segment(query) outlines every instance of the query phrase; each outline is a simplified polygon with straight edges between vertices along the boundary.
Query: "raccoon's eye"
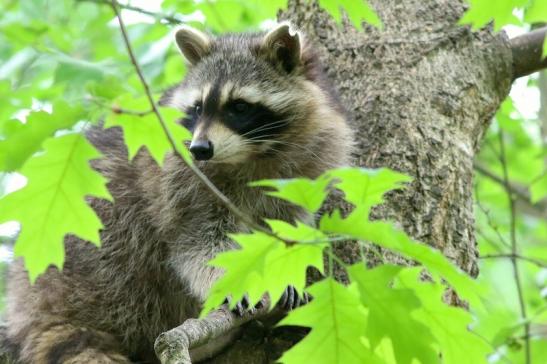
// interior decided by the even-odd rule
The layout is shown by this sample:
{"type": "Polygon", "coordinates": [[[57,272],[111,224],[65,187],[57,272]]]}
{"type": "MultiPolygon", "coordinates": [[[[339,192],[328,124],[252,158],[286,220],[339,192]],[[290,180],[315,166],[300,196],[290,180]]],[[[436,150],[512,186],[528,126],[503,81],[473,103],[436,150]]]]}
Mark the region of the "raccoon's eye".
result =
{"type": "Polygon", "coordinates": [[[195,105],[193,110],[195,115],[200,116],[202,113],[202,109],[201,105],[195,105]]]}
{"type": "Polygon", "coordinates": [[[238,101],[235,101],[229,105],[229,110],[231,113],[241,115],[246,113],[250,111],[251,110],[253,105],[241,100],[236,100],[238,101]]]}

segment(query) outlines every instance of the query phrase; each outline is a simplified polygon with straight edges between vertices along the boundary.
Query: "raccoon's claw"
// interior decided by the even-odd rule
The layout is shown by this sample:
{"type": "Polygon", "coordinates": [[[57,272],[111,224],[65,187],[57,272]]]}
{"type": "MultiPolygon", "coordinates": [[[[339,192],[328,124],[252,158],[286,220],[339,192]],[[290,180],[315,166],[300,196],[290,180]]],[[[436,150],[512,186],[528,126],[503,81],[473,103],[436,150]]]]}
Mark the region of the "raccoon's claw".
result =
{"type": "MultiPolygon", "coordinates": [[[[237,302],[234,308],[231,310],[236,316],[241,317],[246,313],[250,313],[252,315],[256,313],[257,309],[261,308],[263,303],[260,300],[257,305],[253,307],[250,307],[250,303],[249,300],[248,295],[245,295],[242,299],[242,300],[237,302]]],[[[226,298],[224,302],[225,306],[229,306],[231,301],[231,298],[226,298]]]]}
{"type": "Polygon", "coordinates": [[[307,303],[312,299],[309,294],[305,292],[303,295],[299,295],[294,286],[288,286],[282,295],[277,305],[279,307],[286,311],[290,311],[307,303]]]}

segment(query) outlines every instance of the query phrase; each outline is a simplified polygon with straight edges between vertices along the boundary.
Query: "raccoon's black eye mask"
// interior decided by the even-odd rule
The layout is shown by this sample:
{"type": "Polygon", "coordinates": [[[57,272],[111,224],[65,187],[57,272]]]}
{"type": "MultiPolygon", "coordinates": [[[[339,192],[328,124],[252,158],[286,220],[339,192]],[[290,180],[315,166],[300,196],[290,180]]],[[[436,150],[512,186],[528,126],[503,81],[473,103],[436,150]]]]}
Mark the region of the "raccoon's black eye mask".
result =
{"type": "Polygon", "coordinates": [[[197,122],[202,113],[202,109],[203,109],[201,102],[199,102],[185,110],[186,117],[181,120],[181,124],[193,133],[194,130],[197,122]]]}
{"type": "Polygon", "coordinates": [[[221,112],[221,121],[229,128],[248,139],[255,140],[275,139],[286,127],[285,117],[282,114],[278,113],[259,103],[249,103],[243,100],[234,100],[227,103],[223,108],[221,112]]]}
{"type": "MultiPolygon", "coordinates": [[[[251,140],[260,141],[270,139],[274,139],[282,133],[288,126],[288,119],[284,114],[278,113],[259,103],[250,103],[241,99],[235,99],[228,102],[211,115],[206,115],[208,120],[216,119],[230,129],[244,137],[251,140]]],[[[191,131],[194,130],[204,112],[202,102],[198,102],[186,110],[186,117],[182,120],[182,124],[191,131]]]]}

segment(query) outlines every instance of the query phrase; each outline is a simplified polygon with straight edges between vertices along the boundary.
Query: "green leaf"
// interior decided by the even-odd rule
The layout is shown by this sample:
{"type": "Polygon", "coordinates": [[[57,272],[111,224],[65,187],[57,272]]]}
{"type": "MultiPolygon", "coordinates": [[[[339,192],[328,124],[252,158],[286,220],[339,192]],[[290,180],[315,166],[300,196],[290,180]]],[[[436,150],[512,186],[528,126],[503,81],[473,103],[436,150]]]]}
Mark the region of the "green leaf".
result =
{"type": "Polygon", "coordinates": [[[364,264],[360,263],[350,267],[348,270],[351,280],[356,283],[361,295],[361,302],[369,311],[368,319],[366,327],[366,335],[374,349],[384,338],[389,338],[398,364],[411,364],[414,358],[418,359],[421,364],[440,363],[439,357],[431,345],[436,342],[428,327],[410,316],[413,312],[421,307],[420,302],[412,290],[391,288],[391,283],[394,278],[403,268],[398,266],[385,265],[369,270],[365,268],[364,264]]]}
{"type": "Polygon", "coordinates": [[[300,241],[300,243],[289,246],[282,244],[271,250],[266,257],[263,274],[264,278],[264,289],[267,289],[273,302],[277,301],[288,286],[293,285],[299,293],[303,293],[306,283],[306,277],[307,267],[313,266],[323,273],[323,249],[328,246],[327,239],[320,231],[299,222],[294,226],[283,221],[277,220],[268,220],[267,222],[275,233],[282,238],[293,241],[300,241]]]}
{"type": "Polygon", "coordinates": [[[268,195],[283,199],[293,203],[304,208],[310,212],[314,213],[320,208],[328,193],[327,188],[330,182],[330,180],[323,175],[315,180],[312,180],[304,178],[265,180],[251,182],[249,185],[255,187],[259,186],[264,187],[271,187],[277,189],[277,191],[271,191],[267,192],[268,195]]]}
{"type": "Polygon", "coordinates": [[[439,348],[442,354],[443,364],[452,364],[471,363],[476,364],[487,363],[487,356],[491,351],[491,347],[476,334],[470,331],[468,327],[473,321],[471,315],[466,310],[448,305],[443,302],[443,296],[446,290],[444,285],[421,281],[420,276],[421,268],[406,268],[401,271],[397,278],[395,287],[402,287],[411,291],[418,297],[421,303],[421,307],[411,313],[411,317],[428,326],[439,344],[439,348]]]}
{"type": "Polygon", "coordinates": [[[346,168],[348,167],[327,171],[326,175],[337,180],[336,187],[344,192],[346,200],[357,206],[364,207],[371,207],[384,202],[383,196],[386,192],[404,187],[403,183],[411,181],[411,178],[405,175],[386,168],[377,169],[355,168],[346,168]]]}
{"type": "Polygon", "coordinates": [[[44,153],[31,158],[21,169],[21,173],[29,179],[25,187],[6,196],[0,200],[0,222],[19,221],[22,227],[14,249],[15,255],[24,257],[31,282],[51,264],[62,267],[64,260],[63,241],[65,234],[73,234],[96,245],[100,244],[99,231],[102,227],[100,220],[86,202],[83,197],[90,196],[107,199],[112,199],[105,185],[107,180],[89,166],[89,161],[100,157],[100,153],[90,144],[82,134],[69,134],[56,138],[48,139],[44,144],[44,153]]]}
{"type": "Polygon", "coordinates": [[[88,81],[101,81],[105,75],[105,70],[108,66],[105,64],[95,64],[85,61],[62,55],[57,58],[59,58],[59,62],[55,71],[55,82],[60,83],[66,82],[77,85],[83,86],[88,81]]]}
{"type": "Polygon", "coordinates": [[[7,122],[2,124],[1,129],[2,134],[4,134],[5,140],[0,140],[0,170],[5,171],[14,171],[20,168],[27,159],[33,154],[39,150],[45,139],[53,135],[55,131],[72,127],[78,121],[82,115],[82,109],[79,107],[71,107],[62,101],[54,105],[52,114],[43,111],[31,112],[27,118],[27,122],[23,124],[15,120],[7,122]]]}
{"type": "Polygon", "coordinates": [[[196,9],[201,11],[205,15],[206,21],[206,25],[217,32],[225,32],[229,31],[234,32],[249,31],[249,28],[256,28],[265,20],[276,18],[276,14],[279,9],[286,8],[287,0],[271,0],[267,1],[259,0],[217,0],[213,2],[206,1],[196,4],[196,9]]]}
{"type": "Polygon", "coordinates": [[[279,220],[268,220],[268,224],[279,237],[292,241],[300,240],[309,243],[298,243],[289,246],[277,239],[260,232],[255,232],[251,234],[239,234],[231,236],[242,248],[222,253],[208,263],[226,271],[225,275],[214,284],[202,312],[204,314],[216,307],[228,296],[235,298],[231,301],[232,306],[247,293],[252,305],[257,303],[267,291],[275,303],[289,285],[294,286],[301,294],[304,290],[306,282],[306,271],[308,266],[313,266],[323,273],[323,249],[328,245],[323,241],[327,238],[319,231],[300,222],[295,226],[279,220]]]}
{"type": "MultiPolygon", "coordinates": [[[[143,97],[135,99],[125,95],[118,100],[119,109],[130,111],[119,113],[111,113],[106,119],[105,124],[105,128],[120,126],[123,130],[125,143],[127,147],[130,159],[134,158],[135,156],[142,147],[146,148],[154,160],[161,166],[167,153],[172,151],[172,147],[155,113],[151,112],[150,108],[145,108],[149,104],[147,99],[143,97]],[[134,115],[137,113],[143,113],[142,116],[134,115]]],[[[174,141],[178,151],[188,163],[192,162],[190,154],[183,142],[191,139],[191,133],[186,129],[175,122],[180,116],[180,112],[174,109],[160,108],[160,112],[167,127],[174,141]]]]}
{"type": "Polygon", "coordinates": [[[125,92],[127,92],[126,87],[121,81],[120,79],[111,76],[101,80],[102,81],[93,81],[86,83],[86,90],[93,96],[99,99],[113,100],[125,92]]]}
{"type": "Polygon", "coordinates": [[[545,173],[545,174],[535,181],[530,187],[531,198],[531,202],[534,203],[538,202],[547,196],[547,173],[545,173]]]}
{"type": "Polygon", "coordinates": [[[378,28],[382,29],[383,25],[379,17],[366,0],[359,1],[351,0],[319,0],[319,5],[329,13],[334,18],[337,23],[341,23],[342,16],[341,9],[344,9],[352,23],[357,29],[362,30],[362,22],[364,21],[378,28]]]}
{"type": "Polygon", "coordinates": [[[407,258],[415,260],[425,266],[431,273],[441,275],[457,291],[460,296],[479,306],[481,305],[480,295],[481,289],[475,281],[447,259],[441,252],[426,245],[413,240],[402,231],[396,229],[391,223],[378,221],[371,222],[368,218],[368,209],[357,207],[346,219],[342,218],[339,211],[335,211],[331,216],[323,216],[321,223],[321,230],[355,238],[364,241],[368,241],[398,253],[407,258]]]}
{"type": "Polygon", "coordinates": [[[231,238],[237,242],[241,248],[229,251],[219,254],[209,262],[209,264],[224,269],[225,273],[213,286],[210,291],[201,313],[202,316],[206,314],[213,309],[217,308],[227,297],[231,297],[230,306],[233,308],[237,302],[243,298],[245,294],[248,294],[249,302],[254,306],[261,298],[265,291],[263,272],[264,267],[268,253],[284,244],[278,240],[260,232],[255,232],[251,234],[241,234],[231,235],[231,238]]]}
{"type": "Polygon", "coordinates": [[[470,4],[470,8],[460,20],[460,24],[471,24],[474,29],[478,29],[483,27],[491,21],[494,21],[494,27],[495,31],[499,31],[504,25],[511,24],[521,25],[520,21],[513,13],[515,9],[520,8],[527,4],[529,0],[497,0],[493,1],[475,0],[467,0],[470,4]]]}
{"type": "Polygon", "coordinates": [[[280,325],[293,325],[310,327],[311,331],[304,339],[285,353],[279,361],[286,364],[298,363],[331,364],[377,364],[382,363],[363,342],[362,338],[365,334],[367,314],[359,301],[359,297],[355,289],[340,284],[330,277],[313,285],[307,290],[315,297],[309,304],[290,312],[286,318],[280,322],[280,325]]]}

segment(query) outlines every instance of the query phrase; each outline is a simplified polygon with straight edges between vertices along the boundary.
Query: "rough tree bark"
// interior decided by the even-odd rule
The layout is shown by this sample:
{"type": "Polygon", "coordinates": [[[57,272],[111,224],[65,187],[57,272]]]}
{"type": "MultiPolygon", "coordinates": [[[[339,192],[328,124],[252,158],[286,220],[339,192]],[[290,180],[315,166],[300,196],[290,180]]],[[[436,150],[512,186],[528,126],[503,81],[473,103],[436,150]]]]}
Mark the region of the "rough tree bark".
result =
{"type": "MultiPolygon", "coordinates": [[[[489,30],[474,32],[456,23],[465,10],[464,1],[444,0],[376,0],[370,1],[384,23],[383,31],[368,26],[360,33],[346,22],[340,28],[314,1],[290,0],[288,9],[280,14],[280,18],[295,23],[316,46],[319,55],[350,114],[358,145],[355,157],[355,165],[370,167],[389,167],[413,176],[415,180],[407,190],[390,194],[386,204],[375,211],[375,217],[394,220],[410,235],[439,249],[473,277],[478,273],[472,198],[473,161],[492,116],[508,93],[513,79],[513,59],[510,45],[504,34],[494,34],[489,30]]],[[[267,363],[291,344],[291,329],[269,331],[256,323],[252,330],[243,330],[245,335],[223,354],[210,361],[214,363],[267,363]]],[[[338,250],[350,261],[356,258],[357,252],[348,245],[338,250]]]]}

